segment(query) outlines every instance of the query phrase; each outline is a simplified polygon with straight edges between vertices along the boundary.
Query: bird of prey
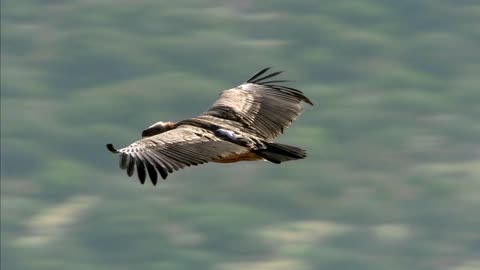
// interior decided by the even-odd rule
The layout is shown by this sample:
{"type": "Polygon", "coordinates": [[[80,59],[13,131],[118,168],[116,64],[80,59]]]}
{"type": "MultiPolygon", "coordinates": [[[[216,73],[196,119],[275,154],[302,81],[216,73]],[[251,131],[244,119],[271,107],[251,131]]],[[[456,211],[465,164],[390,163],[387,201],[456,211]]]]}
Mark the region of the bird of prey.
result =
{"type": "Polygon", "coordinates": [[[163,179],[170,173],[188,166],[201,164],[209,162],[228,163],[244,161],[266,160],[277,164],[286,161],[306,158],[306,151],[297,147],[273,142],[274,138],[283,133],[284,129],[294,122],[303,110],[303,102],[314,105],[301,91],[281,84],[286,80],[270,80],[282,71],[268,74],[269,68],[265,68],[254,75],[244,83],[234,88],[223,91],[217,100],[208,110],[196,117],[176,122],[158,122],[150,126],[142,132],[142,138],[126,147],[118,150],[111,144],[107,144],[108,150],[120,156],[120,168],[126,170],[127,176],[132,176],[136,168],[139,179],[143,185],[148,174],[153,184],[157,184],[158,172],[163,179]]]}

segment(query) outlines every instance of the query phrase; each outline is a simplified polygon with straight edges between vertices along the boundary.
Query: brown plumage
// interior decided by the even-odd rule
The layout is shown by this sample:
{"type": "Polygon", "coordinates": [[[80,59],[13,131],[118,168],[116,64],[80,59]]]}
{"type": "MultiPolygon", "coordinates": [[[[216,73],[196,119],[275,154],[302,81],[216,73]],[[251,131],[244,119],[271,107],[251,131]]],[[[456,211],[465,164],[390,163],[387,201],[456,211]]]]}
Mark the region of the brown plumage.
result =
{"type": "Polygon", "coordinates": [[[122,149],[116,150],[112,144],[107,144],[107,149],[120,156],[120,168],[126,170],[128,176],[132,176],[136,168],[140,181],[143,185],[148,174],[153,184],[157,184],[157,171],[164,180],[170,172],[189,166],[210,162],[229,163],[240,161],[266,160],[276,163],[303,158],[307,156],[304,150],[296,147],[275,143],[271,141],[283,132],[303,111],[303,102],[314,105],[300,90],[277,84],[287,81],[281,80],[266,80],[282,73],[276,72],[266,75],[269,68],[265,68],[237,87],[223,91],[219,98],[207,111],[196,117],[177,122],[157,122],[146,129],[141,133],[143,138],[122,149]]]}

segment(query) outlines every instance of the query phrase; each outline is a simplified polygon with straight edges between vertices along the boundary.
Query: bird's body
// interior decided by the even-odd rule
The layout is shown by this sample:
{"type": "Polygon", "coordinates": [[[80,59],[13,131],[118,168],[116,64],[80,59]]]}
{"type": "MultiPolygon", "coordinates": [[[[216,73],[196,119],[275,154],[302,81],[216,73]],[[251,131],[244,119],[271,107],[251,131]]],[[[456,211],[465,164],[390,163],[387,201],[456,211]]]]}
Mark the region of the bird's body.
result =
{"type": "Polygon", "coordinates": [[[276,72],[262,77],[268,68],[257,73],[245,83],[235,88],[223,91],[220,97],[207,111],[196,117],[177,122],[157,122],[146,129],[141,133],[143,138],[122,149],[117,150],[110,144],[106,145],[110,151],[120,155],[120,167],[126,170],[129,176],[133,175],[135,168],[142,184],[148,174],[153,184],[157,183],[157,171],[164,180],[169,173],[187,166],[203,164],[207,162],[228,163],[243,161],[268,160],[274,163],[305,158],[305,151],[297,147],[274,143],[273,139],[279,135],[296,119],[303,109],[302,102],[314,105],[301,91],[292,88],[275,84],[283,81],[265,81],[281,72],[276,72]]]}

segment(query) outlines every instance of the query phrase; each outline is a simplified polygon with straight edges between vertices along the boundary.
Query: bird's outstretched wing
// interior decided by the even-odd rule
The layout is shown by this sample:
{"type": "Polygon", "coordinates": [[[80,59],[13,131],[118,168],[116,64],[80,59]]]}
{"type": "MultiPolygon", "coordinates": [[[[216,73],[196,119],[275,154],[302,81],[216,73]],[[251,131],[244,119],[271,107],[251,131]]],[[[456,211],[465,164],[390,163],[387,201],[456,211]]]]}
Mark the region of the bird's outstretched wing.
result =
{"type": "Polygon", "coordinates": [[[239,145],[220,139],[211,132],[194,126],[183,125],[177,128],[154,136],[141,139],[124,148],[117,150],[110,143],[106,147],[112,152],[120,155],[120,168],[126,170],[128,176],[132,176],[136,168],[141,184],[145,182],[147,172],[154,186],[157,182],[157,171],[163,179],[166,179],[167,175],[186,166],[197,165],[201,164],[230,155],[242,153],[248,151],[248,149],[239,145]]]}
{"type": "Polygon", "coordinates": [[[249,80],[237,87],[223,91],[218,100],[205,112],[201,116],[210,116],[239,122],[242,126],[251,130],[258,136],[264,139],[271,140],[279,135],[300,115],[303,110],[303,102],[314,105],[300,90],[277,84],[288,81],[282,80],[267,80],[281,73],[277,72],[266,74],[269,68],[265,68],[251,77],[249,80]]]}

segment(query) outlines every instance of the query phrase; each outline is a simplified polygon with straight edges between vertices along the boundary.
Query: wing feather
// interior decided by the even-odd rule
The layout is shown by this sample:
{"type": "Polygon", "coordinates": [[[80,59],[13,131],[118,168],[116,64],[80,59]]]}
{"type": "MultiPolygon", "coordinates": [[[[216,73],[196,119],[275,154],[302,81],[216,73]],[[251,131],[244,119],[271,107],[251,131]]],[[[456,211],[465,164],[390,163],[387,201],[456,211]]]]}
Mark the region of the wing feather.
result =
{"type": "Polygon", "coordinates": [[[156,186],[158,177],[157,172],[154,165],[153,160],[150,159],[148,155],[143,154],[142,157],[145,158],[145,163],[144,161],[148,174],[148,175],[154,186],[155,184],[156,186]]]}
{"type": "Polygon", "coordinates": [[[248,81],[248,82],[251,81],[255,80],[257,78],[266,72],[270,69],[270,67],[266,67],[268,68],[265,68],[253,75],[248,81]]]}
{"type": "Polygon", "coordinates": [[[139,179],[142,184],[144,184],[146,176],[145,168],[144,163],[141,156],[139,155],[137,155],[138,159],[137,157],[135,161],[136,162],[137,172],[139,179]]]}
{"type": "Polygon", "coordinates": [[[120,156],[120,168],[122,169],[126,169],[129,161],[129,156],[123,153],[121,153],[120,156]]]}
{"type": "Polygon", "coordinates": [[[167,162],[162,161],[156,157],[153,153],[145,153],[145,156],[149,157],[151,161],[150,162],[155,165],[155,166],[161,175],[164,180],[167,177],[168,173],[172,173],[173,171],[173,169],[170,164],[166,163],[167,162]]]}
{"type": "Polygon", "coordinates": [[[281,80],[265,81],[265,80],[276,76],[282,72],[274,72],[265,76],[265,74],[270,68],[266,68],[255,74],[245,83],[237,87],[223,91],[218,100],[213,104],[211,108],[200,116],[211,116],[233,121],[240,122],[242,126],[247,128],[252,131],[255,135],[267,140],[271,140],[281,134],[287,127],[293,123],[303,110],[303,102],[314,105],[300,90],[277,84],[285,81],[281,80]]]}
{"type": "Polygon", "coordinates": [[[260,82],[272,77],[276,76],[284,72],[282,71],[277,71],[279,72],[275,72],[265,76],[261,78],[255,79],[257,80],[251,81],[249,80],[250,83],[260,83],[260,82]]]}
{"type": "Polygon", "coordinates": [[[238,145],[221,139],[215,136],[212,132],[198,127],[186,125],[183,125],[175,129],[161,133],[157,135],[141,139],[124,148],[117,150],[111,145],[108,145],[109,150],[120,155],[120,167],[126,170],[128,175],[132,176],[136,168],[139,180],[143,184],[148,175],[154,185],[157,183],[158,171],[164,180],[169,174],[186,166],[199,165],[216,159],[221,157],[248,152],[247,148],[238,145]]]}
{"type": "Polygon", "coordinates": [[[126,170],[128,176],[131,177],[133,175],[135,167],[135,158],[131,156],[128,157],[130,157],[128,163],[126,170]]]}

